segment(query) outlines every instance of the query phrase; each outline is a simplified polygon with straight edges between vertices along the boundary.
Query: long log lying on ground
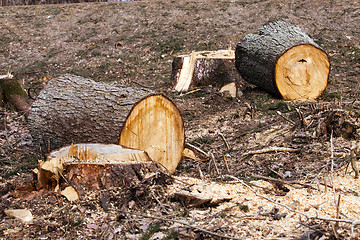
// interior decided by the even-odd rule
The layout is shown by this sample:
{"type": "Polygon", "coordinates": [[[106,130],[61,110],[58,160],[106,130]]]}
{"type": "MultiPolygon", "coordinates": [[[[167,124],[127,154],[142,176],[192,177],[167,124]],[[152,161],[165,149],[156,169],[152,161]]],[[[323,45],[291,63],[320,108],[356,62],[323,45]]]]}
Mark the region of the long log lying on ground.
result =
{"type": "Polygon", "coordinates": [[[330,63],[327,54],[307,35],[298,27],[282,21],[278,21],[265,25],[259,29],[259,34],[250,34],[241,39],[237,46],[235,54],[236,62],[236,67],[243,79],[285,99],[299,99],[304,100],[317,98],[325,89],[327,85],[330,68],[330,63]]]}
{"type": "Polygon", "coordinates": [[[108,189],[112,187],[126,187],[133,183],[139,182],[144,178],[146,173],[153,172],[157,169],[156,165],[144,151],[126,148],[119,145],[93,144],[77,144],[64,147],[60,149],[51,152],[45,161],[39,161],[39,168],[38,179],[42,186],[49,189],[53,189],[57,187],[63,187],[67,185],[73,186],[81,193],[87,190],[108,189]]]}
{"type": "Polygon", "coordinates": [[[29,126],[34,142],[46,153],[72,143],[99,143],[118,144],[121,129],[133,105],[143,98],[153,92],[137,86],[129,87],[124,87],[114,84],[98,82],[78,76],[68,74],[49,81],[46,87],[42,90],[37,99],[31,107],[29,118],[29,126]]]}
{"type": "Polygon", "coordinates": [[[173,59],[172,70],[172,81],[176,83],[174,90],[181,92],[185,92],[189,90],[190,86],[196,87],[199,86],[206,86],[210,85],[220,87],[231,82],[240,82],[240,77],[236,70],[234,63],[235,63],[235,55],[234,50],[228,50],[208,51],[196,52],[186,55],[179,55],[173,59]]]}

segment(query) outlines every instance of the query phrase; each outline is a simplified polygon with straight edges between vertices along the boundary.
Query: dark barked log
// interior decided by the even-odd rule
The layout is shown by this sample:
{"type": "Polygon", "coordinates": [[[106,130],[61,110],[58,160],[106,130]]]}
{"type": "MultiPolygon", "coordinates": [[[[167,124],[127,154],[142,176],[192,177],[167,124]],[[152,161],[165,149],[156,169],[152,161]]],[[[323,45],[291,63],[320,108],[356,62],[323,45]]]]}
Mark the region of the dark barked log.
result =
{"type": "Polygon", "coordinates": [[[259,34],[250,34],[245,36],[237,45],[235,53],[236,67],[243,79],[248,82],[256,85],[284,99],[298,99],[303,100],[310,99],[314,99],[321,95],[327,86],[330,67],[329,59],[326,53],[305,33],[298,27],[282,21],[278,21],[267,24],[259,29],[259,34]]]}
{"type": "Polygon", "coordinates": [[[32,104],[29,115],[29,128],[35,144],[45,153],[73,143],[97,143],[118,144],[121,129],[134,104],[146,96],[152,93],[151,91],[137,86],[127,87],[112,83],[97,82],[83,77],[67,74],[51,80],[39,95],[36,101],[32,104]]]}

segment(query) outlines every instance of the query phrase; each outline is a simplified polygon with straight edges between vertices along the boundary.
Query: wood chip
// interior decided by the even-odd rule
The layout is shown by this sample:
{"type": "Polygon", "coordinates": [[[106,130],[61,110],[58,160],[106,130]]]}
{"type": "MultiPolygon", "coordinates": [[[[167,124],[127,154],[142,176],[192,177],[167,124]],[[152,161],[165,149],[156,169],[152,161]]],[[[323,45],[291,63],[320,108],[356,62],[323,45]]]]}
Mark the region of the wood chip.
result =
{"type": "Polygon", "coordinates": [[[66,197],[68,201],[72,202],[77,200],[79,199],[79,195],[75,188],[71,186],[66,187],[62,192],[61,190],[61,195],[65,196],[66,197]]]}
{"type": "Polygon", "coordinates": [[[29,210],[25,209],[7,209],[9,210],[4,210],[4,213],[8,216],[13,217],[19,220],[23,223],[27,223],[32,221],[33,220],[33,216],[31,212],[29,210]]]}

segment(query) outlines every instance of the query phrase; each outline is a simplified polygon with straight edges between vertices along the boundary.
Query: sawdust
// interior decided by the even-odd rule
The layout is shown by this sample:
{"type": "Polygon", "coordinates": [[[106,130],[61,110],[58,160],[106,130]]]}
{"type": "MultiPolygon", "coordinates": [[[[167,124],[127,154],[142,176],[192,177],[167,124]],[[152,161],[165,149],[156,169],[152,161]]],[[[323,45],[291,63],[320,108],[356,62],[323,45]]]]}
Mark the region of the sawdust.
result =
{"type": "MultiPolygon", "coordinates": [[[[271,238],[275,238],[283,236],[292,237],[298,236],[306,230],[304,226],[305,217],[258,196],[246,186],[240,183],[222,183],[209,181],[186,177],[180,177],[181,180],[192,186],[186,190],[194,192],[204,198],[213,198],[214,200],[224,198],[231,198],[230,202],[224,202],[215,208],[207,209],[192,209],[190,214],[195,222],[200,225],[207,225],[210,217],[211,221],[220,221],[216,224],[219,224],[226,219],[226,224],[232,228],[232,232],[240,236],[247,236],[248,239],[271,238]]],[[[274,184],[262,180],[252,181],[251,184],[257,185],[254,188],[258,194],[285,205],[295,210],[312,217],[335,218],[347,219],[353,221],[359,220],[360,208],[358,208],[360,184],[352,175],[348,173],[344,175],[344,169],[340,169],[334,175],[335,196],[336,202],[340,194],[340,216],[337,216],[337,207],[334,201],[334,195],[333,188],[315,184],[310,185],[315,189],[309,188],[295,188],[291,186],[285,186],[290,190],[284,195],[276,194],[277,190],[274,184]]],[[[184,185],[179,181],[169,187],[169,195],[184,188],[184,185]]],[[[339,223],[349,227],[349,223],[339,223]]],[[[330,179],[327,180],[328,184],[332,185],[330,179]]]]}

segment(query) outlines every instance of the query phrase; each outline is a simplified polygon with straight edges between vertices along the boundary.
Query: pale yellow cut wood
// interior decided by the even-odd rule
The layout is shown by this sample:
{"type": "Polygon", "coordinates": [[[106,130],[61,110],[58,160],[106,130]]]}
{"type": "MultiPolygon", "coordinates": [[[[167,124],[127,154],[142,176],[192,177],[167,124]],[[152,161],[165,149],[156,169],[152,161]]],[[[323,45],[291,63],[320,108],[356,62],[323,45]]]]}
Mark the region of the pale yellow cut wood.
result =
{"type": "Polygon", "coordinates": [[[275,82],[281,96],[285,99],[300,99],[298,100],[314,99],[318,97],[325,89],[327,85],[330,68],[330,64],[329,59],[325,52],[311,45],[299,45],[290,49],[281,56],[276,63],[275,72],[275,82]]]}
{"type": "Polygon", "coordinates": [[[31,212],[29,210],[25,209],[7,209],[9,210],[4,210],[4,213],[8,216],[13,217],[19,220],[24,223],[27,223],[32,221],[33,220],[33,216],[31,212]]]}
{"type": "Polygon", "coordinates": [[[111,144],[79,144],[73,145],[73,144],[51,152],[45,161],[40,160],[39,163],[38,180],[42,185],[52,189],[55,187],[59,188],[59,179],[63,176],[64,166],[66,164],[82,164],[86,163],[95,165],[118,164],[125,162],[147,162],[151,160],[147,154],[143,151],[135,149],[130,149],[119,145],[111,144]]]}
{"type": "Polygon", "coordinates": [[[79,199],[79,195],[75,188],[71,186],[66,187],[62,192],[61,190],[61,195],[65,196],[66,197],[68,201],[72,202],[77,200],[79,199]]]}
{"type": "Polygon", "coordinates": [[[223,86],[219,91],[221,93],[228,92],[232,98],[235,98],[237,95],[237,88],[236,83],[232,82],[233,83],[229,83],[223,86]]]}
{"type": "Polygon", "coordinates": [[[100,144],[90,143],[88,144],[79,144],[67,146],[60,149],[54,151],[49,154],[48,161],[55,161],[52,159],[61,159],[62,163],[71,162],[95,163],[99,164],[104,163],[114,163],[126,161],[131,161],[142,162],[151,160],[144,151],[136,149],[132,149],[122,146],[114,144],[100,144]]]}
{"type": "Polygon", "coordinates": [[[184,133],[183,120],[176,106],[168,99],[161,95],[153,95],[144,99],[134,106],[123,127],[120,137],[119,144],[132,148],[143,150],[149,155],[151,159],[163,165],[169,172],[173,173],[181,159],[184,146],[184,141],[185,137],[184,133]]]}
{"type": "MultiPolygon", "coordinates": [[[[225,50],[209,51],[205,51],[193,52],[189,55],[193,55],[196,58],[210,58],[229,59],[234,59],[235,57],[235,51],[230,48],[225,50]]],[[[185,55],[180,55],[177,57],[183,57],[190,56],[187,54],[183,54],[185,55]]]]}
{"type": "Polygon", "coordinates": [[[235,59],[235,51],[230,49],[227,50],[209,51],[192,52],[191,54],[187,55],[181,55],[177,56],[183,58],[183,62],[176,85],[175,84],[174,90],[180,92],[184,92],[188,90],[192,80],[195,67],[197,59],[235,59]]]}
{"type": "Polygon", "coordinates": [[[181,69],[177,84],[176,83],[175,90],[180,92],[187,91],[190,85],[191,81],[195,66],[196,58],[196,53],[194,52],[187,56],[184,56],[184,60],[182,69],[181,69]]]}

